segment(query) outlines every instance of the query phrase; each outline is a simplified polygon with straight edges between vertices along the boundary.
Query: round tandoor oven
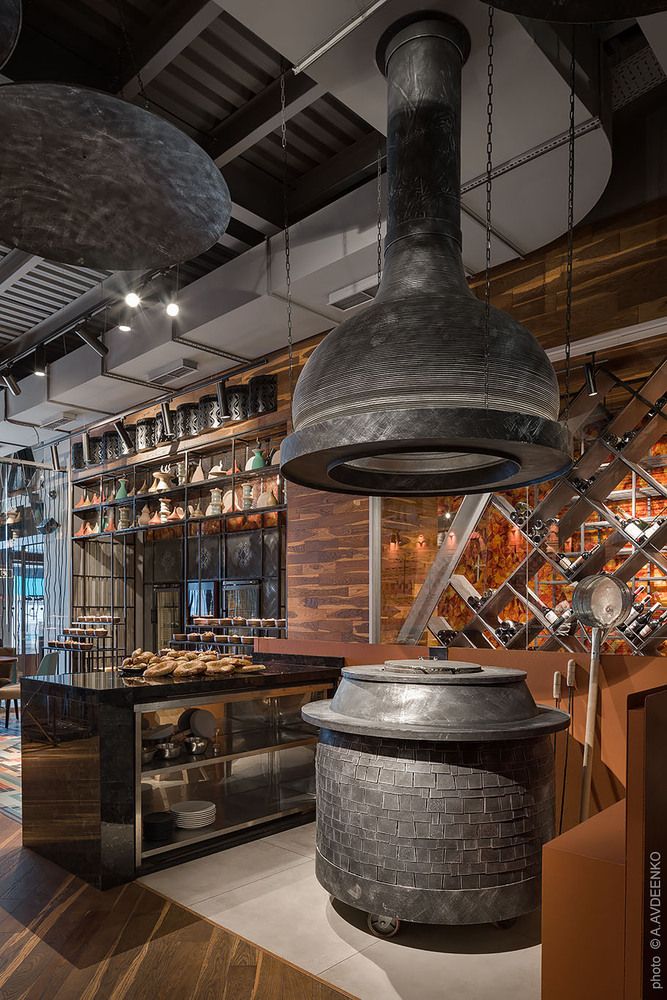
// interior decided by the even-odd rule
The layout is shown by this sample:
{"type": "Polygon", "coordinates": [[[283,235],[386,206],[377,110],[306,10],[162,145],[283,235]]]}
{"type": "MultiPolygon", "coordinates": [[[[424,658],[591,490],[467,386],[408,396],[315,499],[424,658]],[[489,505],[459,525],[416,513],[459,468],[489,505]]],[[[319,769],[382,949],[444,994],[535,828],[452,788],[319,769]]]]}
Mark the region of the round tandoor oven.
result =
{"type": "Polygon", "coordinates": [[[553,734],[570,723],[566,713],[536,705],[525,682],[525,672],[444,661],[389,661],[386,665],[346,668],[334,699],[305,706],[302,716],[321,730],[317,754],[317,878],[334,897],[382,918],[448,924],[508,921],[540,906],[541,846],[554,835],[553,734]]]}

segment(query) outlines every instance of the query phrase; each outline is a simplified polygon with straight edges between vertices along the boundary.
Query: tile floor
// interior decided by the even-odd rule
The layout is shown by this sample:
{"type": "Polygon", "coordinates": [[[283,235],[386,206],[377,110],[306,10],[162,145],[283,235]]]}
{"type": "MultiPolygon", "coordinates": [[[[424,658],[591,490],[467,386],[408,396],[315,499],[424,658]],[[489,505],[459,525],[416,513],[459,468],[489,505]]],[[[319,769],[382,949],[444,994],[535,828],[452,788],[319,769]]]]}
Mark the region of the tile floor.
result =
{"type": "Polygon", "coordinates": [[[365,915],[338,903],[333,903],[314,875],[315,823],[280,833],[141,878],[142,883],[274,953],[365,1000],[505,1000],[540,1000],[539,917],[522,918],[508,931],[491,927],[447,928],[422,925],[405,925],[393,940],[377,940],[366,928],[365,915]]]}

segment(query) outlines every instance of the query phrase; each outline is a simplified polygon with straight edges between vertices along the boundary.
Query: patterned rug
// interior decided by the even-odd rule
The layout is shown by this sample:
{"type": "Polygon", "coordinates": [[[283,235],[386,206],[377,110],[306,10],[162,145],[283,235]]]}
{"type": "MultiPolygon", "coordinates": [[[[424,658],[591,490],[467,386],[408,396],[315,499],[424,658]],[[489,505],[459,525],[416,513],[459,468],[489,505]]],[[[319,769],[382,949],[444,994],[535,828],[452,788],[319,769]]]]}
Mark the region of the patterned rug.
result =
{"type": "Polygon", "coordinates": [[[4,724],[0,724],[0,812],[14,820],[21,822],[21,763],[20,738],[20,724],[16,719],[11,718],[8,729],[4,729],[4,724]]]}

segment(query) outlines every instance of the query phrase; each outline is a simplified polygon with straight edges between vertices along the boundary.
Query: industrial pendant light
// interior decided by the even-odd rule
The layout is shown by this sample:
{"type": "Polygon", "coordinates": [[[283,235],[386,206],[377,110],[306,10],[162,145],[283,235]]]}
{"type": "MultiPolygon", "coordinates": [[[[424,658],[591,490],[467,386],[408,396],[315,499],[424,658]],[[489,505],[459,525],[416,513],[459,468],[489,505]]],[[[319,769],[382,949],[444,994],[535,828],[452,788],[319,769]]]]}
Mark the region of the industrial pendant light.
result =
{"type": "Polygon", "coordinates": [[[486,306],[467,287],[461,254],[460,211],[460,133],[461,71],[471,43],[465,26],[444,14],[421,14],[400,20],[384,34],[378,48],[378,62],[388,81],[388,216],[383,277],[375,301],[362,313],[337,326],[311,355],[295,387],[292,412],[294,431],[281,446],[282,471],[287,479],[317,489],[368,495],[458,494],[508,489],[556,477],[570,468],[568,431],[558,423],[559,391],[554,369],[531,333],[502,311],[486,306]]]}
{"type": "Polygon", "coordinates": [[[197,256],[215,244],[226,230],[231,214],[231,200],[225,180],[210,156],[184,132],[146,109],[95,90],[58,83],[28,82],[0,86],[0,177],[0,243],[63,263],[107,270],[147,269],[166,266],[197,256]]]}
{"type": "Polygon", "coordinates": [[[21,0],[0,0],[0,70],[11,57],[18,40],[22,21],[22,7],[21,0]]]}
{"type": "MultiPolygon", "coordinates": [[[[667,0],[493,0],[493,7],[518,15],[541,20],[572,23],[584,23],[607,22],[629,18],[637,18],[667,10],[667,0]]],[[[487,6],[489,0],[482,0],[487,6]]]]}

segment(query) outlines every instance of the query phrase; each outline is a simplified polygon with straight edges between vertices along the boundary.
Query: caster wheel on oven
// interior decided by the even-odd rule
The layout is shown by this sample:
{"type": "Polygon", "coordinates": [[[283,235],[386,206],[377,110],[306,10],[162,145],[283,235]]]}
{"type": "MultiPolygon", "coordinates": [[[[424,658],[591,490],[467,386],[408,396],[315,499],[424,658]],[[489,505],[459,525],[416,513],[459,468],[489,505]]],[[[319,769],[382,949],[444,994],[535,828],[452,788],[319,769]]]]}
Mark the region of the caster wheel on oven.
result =
{"type": "Polygon", "coordinates": [[[516,924],[517,918],[510,918],[494,922],[493,926],[498,929],[505,930],[512,928],[516,924]]]}
{"type": "Polygon", "coordinates": [[[396,935],[400,929],[401,924],[399,918],[373,914],[368,914],[367,919],[367,924],[369,929],[373,935],[382,938],[390,938],[396,935]]]}

